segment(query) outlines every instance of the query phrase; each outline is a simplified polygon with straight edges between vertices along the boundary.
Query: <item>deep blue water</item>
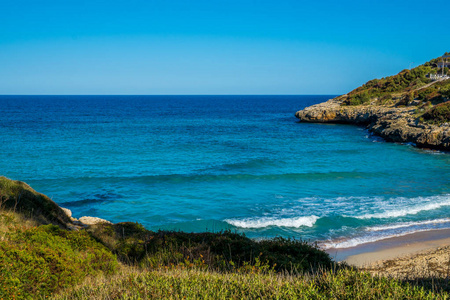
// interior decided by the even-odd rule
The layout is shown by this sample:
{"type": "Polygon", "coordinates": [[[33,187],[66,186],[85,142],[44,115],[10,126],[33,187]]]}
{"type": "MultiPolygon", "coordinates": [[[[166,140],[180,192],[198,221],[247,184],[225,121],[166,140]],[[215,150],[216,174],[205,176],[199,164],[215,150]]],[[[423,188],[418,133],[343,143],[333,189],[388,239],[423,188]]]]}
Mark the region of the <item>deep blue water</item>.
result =
{"type": "Polygon", "coordinates": [[[166,229],[197,231],[231,229],[259,238],[282,236],[325,241],[325,246],[350,246],[385,237],[416,231],[450,227],[450,154],[416,149],[411,146],[383,142],[358,126],[298,123],[293,113],[307,106],[327,100],[333,96],[0,96],[1,173],[7,177],[24,181],[62,206],[71,209],[75,217],[96,216],[115,222],[128,221],[138,222],[153,230],[166,229]]]}

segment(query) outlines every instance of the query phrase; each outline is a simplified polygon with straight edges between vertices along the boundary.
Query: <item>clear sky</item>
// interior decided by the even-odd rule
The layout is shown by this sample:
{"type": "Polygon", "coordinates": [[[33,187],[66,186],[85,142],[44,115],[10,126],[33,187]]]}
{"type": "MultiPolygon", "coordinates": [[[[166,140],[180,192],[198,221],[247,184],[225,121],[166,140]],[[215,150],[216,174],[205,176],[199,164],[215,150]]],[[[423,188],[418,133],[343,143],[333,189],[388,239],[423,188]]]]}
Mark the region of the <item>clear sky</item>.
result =
{"type": "Polygon", "coordinates": [[[419,65],[450,50],[450,0],[425,1],[407,0],[371,0],[313,1],[291,0],[287,1],[213,0],[108,1],[58,0],[0,0],[0,94],[338,94],[345,93],[371,79],[395,74],[403,69],[419,65]]]}

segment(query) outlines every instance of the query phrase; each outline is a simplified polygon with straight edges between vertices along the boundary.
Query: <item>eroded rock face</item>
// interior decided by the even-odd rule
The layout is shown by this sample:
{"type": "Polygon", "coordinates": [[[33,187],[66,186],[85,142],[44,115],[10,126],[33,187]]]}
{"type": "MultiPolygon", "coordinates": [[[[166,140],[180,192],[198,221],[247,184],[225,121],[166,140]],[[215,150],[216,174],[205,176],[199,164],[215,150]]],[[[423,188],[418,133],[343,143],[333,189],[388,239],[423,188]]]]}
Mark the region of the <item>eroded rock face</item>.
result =
{"type": "Polygon", "coordinates": [[[321,123],[344,123],[364,125],[373,133],[382,137],[391,142],[412,143],[420,147],[433,149],[450,150],[450,128],[449,124],[439,125],[419,124],[414,116],[415,107],[407,107],[399,108],[386,106],[374,105],[342,106],[340,100],[336,99],[331,99],[329,101],[308,107],[296,113],[296,117],[302,122],[321,123]]]}

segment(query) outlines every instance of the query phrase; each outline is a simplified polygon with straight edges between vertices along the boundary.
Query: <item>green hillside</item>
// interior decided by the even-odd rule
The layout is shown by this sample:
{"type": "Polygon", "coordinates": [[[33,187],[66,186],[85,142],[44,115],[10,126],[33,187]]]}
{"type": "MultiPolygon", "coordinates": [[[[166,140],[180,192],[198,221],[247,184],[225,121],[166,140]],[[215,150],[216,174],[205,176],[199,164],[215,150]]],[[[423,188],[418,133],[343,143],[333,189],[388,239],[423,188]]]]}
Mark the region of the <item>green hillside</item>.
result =
{"type": "Polygon", "coordinates": [[[406,69],[395,75],[379,79],[374,79],[357,88],[345,95],[338,97],[343,100],[343,105],[367,105],[367,104],[400,106],[413,105],[421,107],[427,105],[427,106],[439,104],[447,101],[450,97],[450,79],[443,78],[442,75],[450,75],[449,69],[446,65],[443,69],[439,64],[443,60],[450,60],[450,53],[447,52],[441,57],[433,59],[426,63],[410,70],[406,69]]]}

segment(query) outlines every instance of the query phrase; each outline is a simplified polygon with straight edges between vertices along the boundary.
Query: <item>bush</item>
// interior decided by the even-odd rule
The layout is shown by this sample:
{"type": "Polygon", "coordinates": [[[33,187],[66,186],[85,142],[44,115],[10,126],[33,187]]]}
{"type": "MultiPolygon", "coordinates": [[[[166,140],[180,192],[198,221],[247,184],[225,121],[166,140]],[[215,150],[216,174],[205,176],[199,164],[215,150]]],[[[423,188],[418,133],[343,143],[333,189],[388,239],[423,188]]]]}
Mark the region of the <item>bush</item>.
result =
{"type": "Polygon", "coordinates": [[[396,105],[397,106],[406,106],[410,104],[414,99],[414,93],[412,92],[408,92],[410,93],[405,94],[402,98],[396,105]]]}
{"type": "Polygon", "coordinates": [[[315,246],[303,241],[279,238],[270,240],[256,241],[248,238],[241,234],[225,231],[214,233],[209,232],[199,233],[191,233],[168,231],[151,232],[136,223],[119,223],[114,225],[100,224],[90,229],[92,235],[118,255],[119,259],[124,262],[154,268],[164,266],[174,266],[179,265],[201,267],[229,271],[252,265],[258,262],[266,263],[278,271],[295,269],[299,271],[307,271],[321,267],[328,268],[332,266],[332,262],[328,254],[322,251],[315,246]]]}
{"type": "Polygon", "coordinates": [[[428,121],[432,123],[441,123],[450,122],[450,102],[447,102],[436,105],[429,110],[425,113],[423,115],[424,120],[428,121]]]}
{"type": "Polygon", "coordinates": [[[48,295],[62,288],[76,284],[89,275],[95,275],[99,273],[114,273],[117,267],[117,260],[107,249],[91,238],[87,232],[83,231],[71,232],[63,230],[54,225],[45,225],[38,227],[25,229],[18,227],[5,234],[5,239],[0,242],[0,286],[5,288],[0,289],[0,298],[6,299],[21,298],[27,298],[48,295]]]}
{"type": "MultiPolygon", "coordinates": [[[[391,76],[384,78],[371,80],[359,87],[348,93],[348,97],[344,104],[347,105],[359,105],[367,102],[371,99],[376,97],[381,98],[386,95],[396,93],[412,92],[432,81],[426,76],[430,73],[436,73],[437,71],[436,59],[410,70],[407,69],[403,70],[396,75],[391,76]]],[[[382,101],[383,103],[387,101],[382,101]]]]}
{"type": "Polygon", "coordinates": [[[351,106],[360,105],[366,103],[370,101],[370,97],[368,93],[367,92],[363,92],[349,97],[347,100],[347,105],[353,105],[351,106]]]}

